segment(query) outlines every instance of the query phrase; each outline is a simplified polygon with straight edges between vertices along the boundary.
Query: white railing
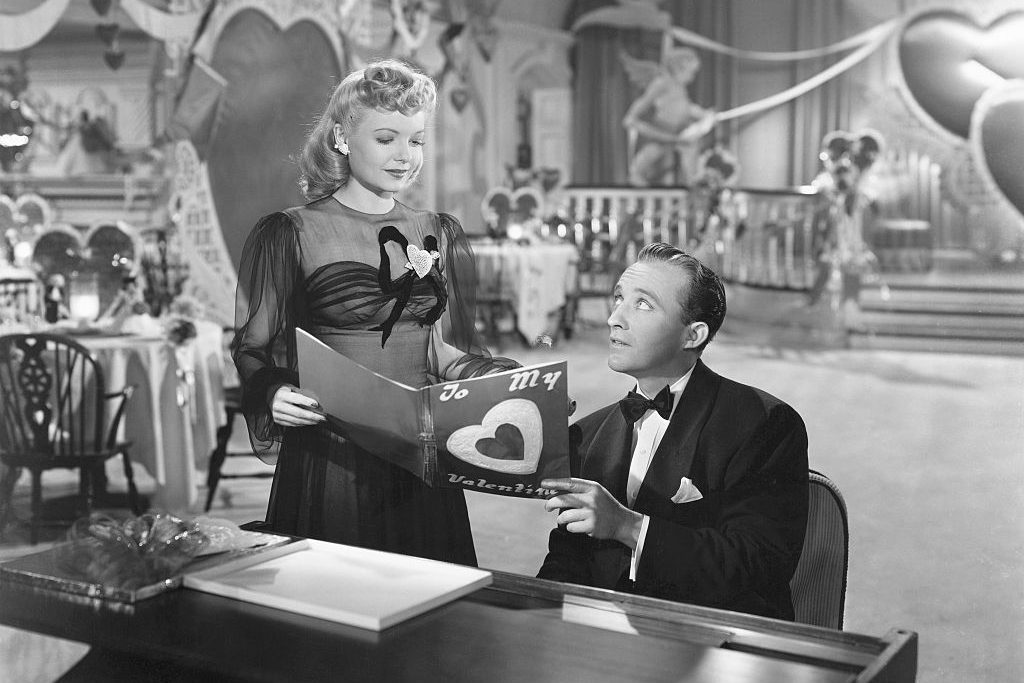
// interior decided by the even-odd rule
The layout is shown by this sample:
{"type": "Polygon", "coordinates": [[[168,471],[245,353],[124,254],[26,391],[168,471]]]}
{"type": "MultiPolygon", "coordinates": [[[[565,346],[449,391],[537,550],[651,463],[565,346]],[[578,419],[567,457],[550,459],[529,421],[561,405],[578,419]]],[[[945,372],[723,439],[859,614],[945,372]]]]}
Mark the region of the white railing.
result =
{"type": "Polygon", "coordinates": [[[580,251],[580,274],[583,279],[596,273],[613,273],[633,261],[637,249],[645,243],[664,241],[693,253],[715,269],[727,281],[758,286],[805,290],[812,285],[817,267],[815,258],[817,222],[824,214],[823,199],[816,194],[791,191],[729,190],[722,194],[715,213],[710,214],[707,193],[695,193],[684,188],[660,189],[599,187],[570,187],[563,191],[562,200],[557,212],[559,219],[545,226],[546,230],[572,241],[580,251]]]}

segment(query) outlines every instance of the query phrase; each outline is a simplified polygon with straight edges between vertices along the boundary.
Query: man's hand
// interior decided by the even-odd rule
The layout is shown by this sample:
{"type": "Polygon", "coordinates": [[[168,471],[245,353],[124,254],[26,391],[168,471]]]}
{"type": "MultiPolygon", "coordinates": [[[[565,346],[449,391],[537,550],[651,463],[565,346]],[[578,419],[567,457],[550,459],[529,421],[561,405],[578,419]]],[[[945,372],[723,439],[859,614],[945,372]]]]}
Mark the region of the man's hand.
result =
{"type": "Polygon", "coordinates": [[[598,539],[614,539],[635,550],[644,516],[620,504],[600,483],[578,478],[565,479],[546,479],[541,482],[542,487],[563,492],[547,500],[544,508],[549,511],[558,511],[556,523],[565,525],[566,530],[573,533],[583,533],[598,539]]]}
{"type": "Polygon", "coordinates": [[[303,392],[296,387],[289,385],[282,385],[274,394],[271,406],[272,418],[276,424],[288,427],[295,427],[308,426],[324,422],[326,418],[316,398],[303,392]]]}

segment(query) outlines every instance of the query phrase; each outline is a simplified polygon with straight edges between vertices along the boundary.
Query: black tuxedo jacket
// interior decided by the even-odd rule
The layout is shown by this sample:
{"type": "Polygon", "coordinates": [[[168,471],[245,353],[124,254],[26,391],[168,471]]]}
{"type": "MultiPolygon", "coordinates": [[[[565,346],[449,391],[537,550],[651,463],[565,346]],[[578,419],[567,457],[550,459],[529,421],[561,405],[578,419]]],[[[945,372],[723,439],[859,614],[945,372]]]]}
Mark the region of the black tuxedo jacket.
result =
{"type": "MultiPolygon", "coordinates": [[[[793,612],[789,583],[800,555],[806,527],[808,484],[807,435],[802,419],[790,406],[762,391],[719,376],[698,360],[639,490],[633,509],[651,517],[634,584],[628,580],[631,550],[617,541],[598,540],[557,527],[550,533],[549,550],[538,577],[626,591],[649,596],[792,620],[793,612]],[[689,477],[703,495],[701,501],[672,503],[683,477],[689,477]]],[[[626,505],[626,483],[631,456],[632,426],[626,423],[616,402],[581,419],[570,428],[572,475],[599,482],[620,502],[626,505]]]]}

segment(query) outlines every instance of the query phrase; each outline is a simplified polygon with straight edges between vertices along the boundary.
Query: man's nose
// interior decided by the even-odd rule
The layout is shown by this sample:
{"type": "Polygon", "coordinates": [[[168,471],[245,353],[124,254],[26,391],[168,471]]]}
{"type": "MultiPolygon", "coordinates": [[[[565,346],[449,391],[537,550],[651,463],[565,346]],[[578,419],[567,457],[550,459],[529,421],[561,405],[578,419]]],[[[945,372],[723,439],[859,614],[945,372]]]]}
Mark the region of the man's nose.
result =
{"type": "Polygon", "coordinates": [[[620,304],[613,304],[610,315],[607,320],[608,326],[612,328],[626,328],[626,322],[621,312],[622,308],[620,304]]]}

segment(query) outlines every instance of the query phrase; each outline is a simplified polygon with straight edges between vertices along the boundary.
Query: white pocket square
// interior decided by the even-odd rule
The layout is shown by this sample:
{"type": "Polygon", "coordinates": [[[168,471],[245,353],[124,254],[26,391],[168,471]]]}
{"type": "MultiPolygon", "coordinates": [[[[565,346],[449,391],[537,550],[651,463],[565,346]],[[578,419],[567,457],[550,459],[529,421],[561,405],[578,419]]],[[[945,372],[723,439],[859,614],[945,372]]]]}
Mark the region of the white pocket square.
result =
{"type": "Polygon", "coordinates": [[[678,504],[686,503],[700,500],[704,497],[699,490],[688,477],[682,477],[677,492],[671,498],[672,502],[678,504]]]}

